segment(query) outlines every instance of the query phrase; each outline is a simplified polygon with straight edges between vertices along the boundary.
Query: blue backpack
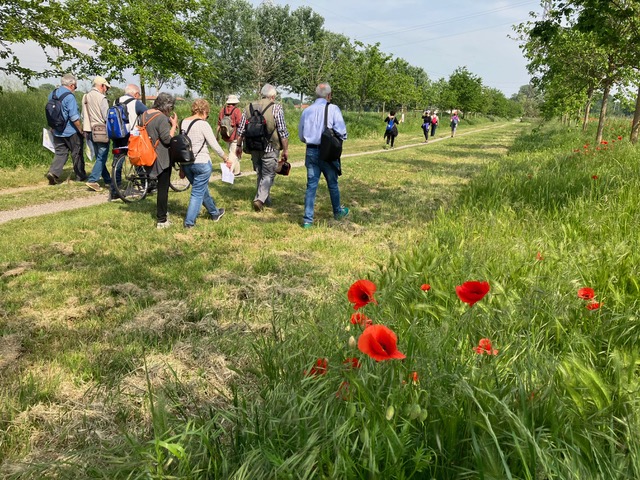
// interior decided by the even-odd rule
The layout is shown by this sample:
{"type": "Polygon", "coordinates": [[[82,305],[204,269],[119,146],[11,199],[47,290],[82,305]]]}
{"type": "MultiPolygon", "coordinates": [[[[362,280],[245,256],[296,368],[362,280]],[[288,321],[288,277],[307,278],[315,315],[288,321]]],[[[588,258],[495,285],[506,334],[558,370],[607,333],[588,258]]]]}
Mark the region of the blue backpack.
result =
{"type": "Polygon", "coordinates": [[[391,118],[388,123],[386,129],[386,131],[391,131],[393,129],[395,122],[395,117],[393,118],[391,118]]]}
{"type": "Polygon", "coordinates": [[[127,104],[136,99],[131,97],[121,104],[117,98],[114,105],[108,109],[107,120],[107,134],[110,139],[122,139],[127,137],[130,132],[127,104]]]}

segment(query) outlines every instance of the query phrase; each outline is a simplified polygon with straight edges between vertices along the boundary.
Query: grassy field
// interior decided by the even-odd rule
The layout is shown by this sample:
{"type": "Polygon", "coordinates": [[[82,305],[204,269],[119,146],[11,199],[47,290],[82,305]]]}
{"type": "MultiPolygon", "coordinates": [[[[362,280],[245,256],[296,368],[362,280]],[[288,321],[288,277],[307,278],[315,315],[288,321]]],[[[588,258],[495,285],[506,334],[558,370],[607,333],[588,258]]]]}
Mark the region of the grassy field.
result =
{"type": "MultiPolygon", "coordinates": [[[[347,221],[333,221],[326,188],[320,188],[316,208],[318,227],[300,229],[306,176],[302,167],[279,179],[273,189],[274,206],[261,214],[251,211],[254,177],[242,177],[234,185],[212,184],[212,195],[229,213],[217,224],[200,218],[194,230],[155,231],[153,197],[136,205],[116,203],[0,225],[0,475],[10,478],[215,478],[224,479],[343,478],[640,479],[638,368],[638,151],[616,137],[623,134],[624,124],[610,123],[607,132],[608,145],[586,146],[584,136],[557,125],[510,123],[434,144],[345,159],[340,180],[343,202],[352,209],[347,221]],[[397,333],[397,347],[407,359],[376,362],[353,346],[362,336],[362,326],[349,322],[353,311],[346,292],[353,282],[364,277],[377,284],[376,301],[358,311],[397,333]],[[491,291],[471,308],[456,296],[455,287],[471,280],[488,281],[491,291]],[[578,288],[593,287],[598,306],[578,297],[578,288]],[[475,353],[481,339],[491,339],[490,354],[475,353]]],[[[364,133],[348,143],[349,152],[380,148],[382,137],[364,133]]],[[[51,191],[40,178],[42,165],[23,168],[43,185],[17,203],[36,203],[41,192],[51,191]]],[[[186,211],[188,193],[170,194],[169,212],[180,219],[186,211]]],[[[419,131],[399,138],[400,145],[420,140],[419,131]]]]}

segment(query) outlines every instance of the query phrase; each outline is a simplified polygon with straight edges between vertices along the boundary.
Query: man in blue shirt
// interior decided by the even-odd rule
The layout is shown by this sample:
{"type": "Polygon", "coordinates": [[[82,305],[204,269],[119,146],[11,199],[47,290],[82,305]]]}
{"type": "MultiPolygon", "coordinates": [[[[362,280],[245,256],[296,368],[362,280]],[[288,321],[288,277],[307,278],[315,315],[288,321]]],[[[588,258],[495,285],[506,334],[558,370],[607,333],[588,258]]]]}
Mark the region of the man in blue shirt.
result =
{"type": "MultiPolygon", "coordinates": [[[[325,106],[330,102],[332,97],[330,84],[321,82],[316,89],[316,99],[314,103],[305,109],[302,114],[299,125],[299,138],[306,146],[305,165],[307,169],[307,186],[305,196],[305,205],[302,228],[310,228],[313,223],[316,194],[321,172],[324,176],[328,187],[333,210],[334,219],[340,220],[348,215],[349,209],[340,204],[340,193],[338,185],[339,167],[334,162],[324,161],[319,158],[321,136],[325,127],[325,106]]],[[[336,105],[330,104],[327,113],[327,127],[331,129],[344,140],[347,138],[347,129],[340,110],[336,105]]]]}
{"type": "Polygon", "coordinates": [[[54,158],[49,170],[45,175],[48,180],[50,185],[57,185],[61,173],[70,153],[71,155],[75,176],[77,181],[86,181],[87,177],[84,160],[83,151],[83,141],[82,126],[77,101],[73,94],[77,88],[77,80],[75,76],[71,74],[64,74],[61,79],[61,85],[48,96],[50,100],[54,93],[59,99],[64,93],[71,92],[71,94],[65,96],[61,101],[62,105],[63,117],[67,120],[63,131],[53,131],[54,146],[55,150],[54,158]]]}

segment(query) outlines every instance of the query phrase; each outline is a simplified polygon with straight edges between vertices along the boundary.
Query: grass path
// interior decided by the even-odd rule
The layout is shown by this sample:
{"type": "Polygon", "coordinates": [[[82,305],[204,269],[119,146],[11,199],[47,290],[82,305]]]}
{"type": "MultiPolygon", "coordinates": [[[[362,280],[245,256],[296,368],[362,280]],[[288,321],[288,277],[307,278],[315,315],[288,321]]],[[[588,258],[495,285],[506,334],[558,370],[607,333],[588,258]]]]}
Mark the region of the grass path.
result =
{"type": "MultiPolygon", "coordinates": [[[[82,183],[76,184],[70,180],[66,182],[75,192],[76,196],[65,200],[59,200],[43,203],[35,203],[26,207],[5,209],[0,205],[0,224],[18,219],[34,217],[108,203],[108,194],[98,195],[94,192],[87,191],[82,183]]],[[[43,182],[42,184],[0,189],[0,196],[31,194],[49,186],[43,182]]],[[[411,143],[395,147],[392,151],[396,152],[407,149],[426,147],[435,143],[452,139],[447,135],[434,138],[428,143],[413,141],[414,137],[405,135],[405,138],[409,138],[411,143]]],[[[343,154],[344,159],[384,153],[389,151],[385,149],[369,149],[343,154]]],[[[502,127],[506,124],[500,124],[459,132],[457,137],[461,137],[478,134],[478,133],[502,127]]],[[[293,168],[304,167],[304,161],[291,162],[293,168]]],[[[211,183],[220,179],[220,174],[214,174],[211,178],[211,183]]],[[[254,171],[244,171],[241,176],[255,175],[254,171]]]]}

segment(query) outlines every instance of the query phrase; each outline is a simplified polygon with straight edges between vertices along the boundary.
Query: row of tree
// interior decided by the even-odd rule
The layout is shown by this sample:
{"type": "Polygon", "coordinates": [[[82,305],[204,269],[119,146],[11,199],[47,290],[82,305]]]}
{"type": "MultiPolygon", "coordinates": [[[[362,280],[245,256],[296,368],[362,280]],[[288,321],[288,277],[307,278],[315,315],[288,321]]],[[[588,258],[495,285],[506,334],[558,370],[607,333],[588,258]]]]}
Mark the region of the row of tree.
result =
{"type": "Polygon", "coordinates": [[[636,105],[630,136],[632,142],[637,143],[640,126],[640,17],[640,0],[546,0],[542,2],[545,12],[543,17],[521,24],[516,27],[534,84],[544,93],[543,114],[548,117],[561,116],[581,116],[585,130],[595,95],[603,95],[596,138],[598,144],[602,139],[609,99],[614,88],[622,97],[633,91],[636,98],[636,105]]]}
{"type": "Polygon", "coordinates": [[[121,79],[124,71],[131,68],[139,76],[142,86],[152,85],[159,89],[167,83],[184,82],[187,87],[219,102],[227,93],[254,94],[266,81],[300,96],[311,96],[318,82],[329,81],[334,91],[334,97],[345,108],[356,110],[395,108],[418,109],[428,107],[446,110],[457,108],[466,113],[481,113],[509,117],[520,115],[522,110],[518,102],[508,99],[499,90],[483,85],[482,80],[462,66],[447,79],[431,80],[423,69],[381,51],[378,44],[368,45],[323,28],[324,19],[307,6],[294,9],[265,2],[255,8],[245,0],[53,0],[43,3],[32,0],[14,0],[7,10],[0,11],[0,57],[9,60],[3,71],[17,75],[26,82],[37,76],[51,76],[69,69],[87,77],[99,73],[111,79],[121,79]],[[51,68],[43,72],[34,72],[22,67],[11,51],[9,42],[21,42],[35,40],[47,54],[51,68]],[[90,55],[80,52],[71,40],[78,38],[89,39],[93,44],[90,55]]]}

